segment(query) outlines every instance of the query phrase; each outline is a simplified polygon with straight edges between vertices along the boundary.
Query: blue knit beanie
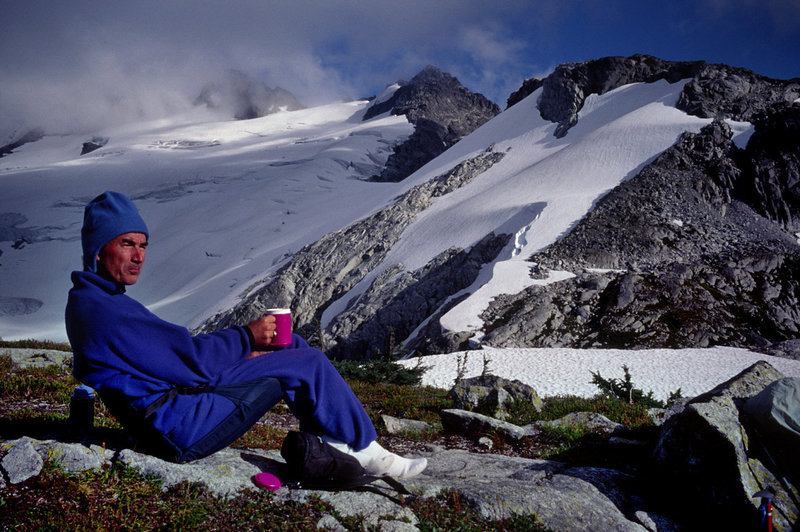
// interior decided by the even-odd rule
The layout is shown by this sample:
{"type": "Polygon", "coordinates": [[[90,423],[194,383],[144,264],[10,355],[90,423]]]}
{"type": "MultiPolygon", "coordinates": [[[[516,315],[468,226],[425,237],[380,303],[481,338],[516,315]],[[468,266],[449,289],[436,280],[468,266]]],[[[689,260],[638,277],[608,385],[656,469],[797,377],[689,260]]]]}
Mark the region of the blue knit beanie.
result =
{"type": "Polygon", "coordinates": [[[93,199],[85,208],[83,226],[81,231],[83,254],[83,270],[96,273],[97,269],[96,258],[100,250],[109,242],[120,235],[131,232],[142,233],[149,238],[148,231],[146,225],[132,201],[122,194],[114,191],[107,191],[93,199]]]}

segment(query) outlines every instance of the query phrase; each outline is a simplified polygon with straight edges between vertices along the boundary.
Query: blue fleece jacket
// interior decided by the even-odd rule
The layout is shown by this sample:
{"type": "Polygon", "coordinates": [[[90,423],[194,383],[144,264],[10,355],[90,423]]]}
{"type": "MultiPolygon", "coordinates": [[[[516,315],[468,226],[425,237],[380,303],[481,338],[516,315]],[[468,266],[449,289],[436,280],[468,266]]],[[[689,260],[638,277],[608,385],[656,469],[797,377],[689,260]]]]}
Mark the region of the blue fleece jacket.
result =
{"type": "MultiPolygon", "coordinates": [[[[225,371],[243,361],[250,351],[249,339],[245,329],[237,326],[217,332],[192,336],[187,329],[160,319],[135,300],[125,294],[125,287],[87,271],[77,271],[72,274],[73,287],[70,291],[66,311],[66,327],[74,357],[74,376],[83,383],[99,390],[107,386],[135,399],[133,406],[146,407],[173,386],[217,385],[225,371]]],[[[173,437],[179,445],[187,446],[217,425],[233,409],[204,409],[202,404],[198,405],[197,397],[191,397],[155,411],[154,426],[166,435],[190,419],[192,427],[187,433],[173,437]]]]}
{"type": "MultiPolygon", "coordinates": [[[[246,329],[238,326],[208,334],[192,335],[187,329],[160,319],[139,303],[125,294],[125,287],[86,271],[77,271],[72,274],[73,287],[70,291],[66,311],[66,326],[74,357],[73,375],[82,382],[100,391],[107,387],[134,399],[133,406],[144,408],[173,387],[209,385],[213,386],[241,383],[254,379],[269,377],[278,379],[288,405],[307,431],[331,436],[360,450],[376,439],[374,426],[358,399],[324,354],[295,335],[291,346],[267,355],[247,359],[251,346],[246,329]]],[[[237,407],[229,400],[212,392],[187,395],[179,394],[154,412],[153,427],[180,448],[186,449],[212,430],[237,407]]]]}

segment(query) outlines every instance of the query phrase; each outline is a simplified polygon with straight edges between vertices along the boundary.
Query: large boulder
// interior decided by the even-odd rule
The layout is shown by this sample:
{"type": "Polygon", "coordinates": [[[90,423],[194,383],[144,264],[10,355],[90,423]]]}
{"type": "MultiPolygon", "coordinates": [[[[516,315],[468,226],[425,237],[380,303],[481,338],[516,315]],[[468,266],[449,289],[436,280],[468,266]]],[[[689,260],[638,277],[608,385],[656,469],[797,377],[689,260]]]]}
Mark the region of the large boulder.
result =
{"type": "Polygon", "coordinates": [[[800,378],[787,377],[776,381],[745,403],[744,410],[748,421],[748,425],[755,434],[755,440],[763,445],[763,454],[772,465],[781,471],[796,486],[800,486],[800,429],[800,378]]]}
{"type": "Polygon", "coordinates": [[[540,411],[542,407],[542,400],[534,389],[518,380],[510,380],[490,374],[485,374],[474,377],[458,380],[448,394],[453,401],[455,408],[472,411],[477,411],[495,418],[503,420],[508,419],[507,404],[520,401],[530,403],[535,410],[540,411]]]}
{"type": "Polygon", "coordinates": [[[777,530],[789,530],[799,521],[798,505],[784,477],[784,472],[777,470],[764,456],[762,439],[758,438],[744,420],[743,407],[747,401],[784,376],[765,361],[760,361],[714,389],[691,400],[680,414],[673,416],[666,422],[654,452],[656,468],[664,489],[672,496],[680,493],[687,500],[687,510],[700,508],[694,521],[702,528],[721,530],[757,529],[762,516],[758,508],[762,501],[755,494],[769,488],[775,492],[773,503],[773,521],[777,530]]]}

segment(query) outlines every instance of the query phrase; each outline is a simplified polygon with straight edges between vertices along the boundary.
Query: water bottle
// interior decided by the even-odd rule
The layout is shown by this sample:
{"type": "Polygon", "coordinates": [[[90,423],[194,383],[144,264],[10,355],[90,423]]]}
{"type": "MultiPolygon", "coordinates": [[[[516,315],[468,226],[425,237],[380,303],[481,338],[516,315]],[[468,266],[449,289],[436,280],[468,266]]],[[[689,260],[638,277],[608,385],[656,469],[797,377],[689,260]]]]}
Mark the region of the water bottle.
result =
{"type": "Polygon", "coordinates": [[[72,428],[81,431],[88,431],[92,429],[94,422],[94,390],[90,387],[85,385],[81,385],[75,387],[70,400],[69,423],[72,428]]]}

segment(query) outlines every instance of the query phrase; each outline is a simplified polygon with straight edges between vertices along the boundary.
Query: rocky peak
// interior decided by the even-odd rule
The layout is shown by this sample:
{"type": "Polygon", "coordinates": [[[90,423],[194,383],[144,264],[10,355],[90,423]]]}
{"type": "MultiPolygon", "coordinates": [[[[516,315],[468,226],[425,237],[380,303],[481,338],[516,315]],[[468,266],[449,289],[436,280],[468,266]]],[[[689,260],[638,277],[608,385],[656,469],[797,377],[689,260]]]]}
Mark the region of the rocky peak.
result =
{"type": "Polygon", "coordinates": [[[789,105],[800,97],[800,79],[778,80],[765,77],[745,69],[716,64],[710,64],[703,67],[684,88],[676,106],[690,114],[704,118],[722,117],[740,121],[753,121],[760,115],[774,108],[789,105]]]}
{"type": "Polygon", "coordinates": [[[399,82],[400,88],[387,100],[375,104],[366,111],[364,121],[387,112],[396,115],[405,115],[415,127],[414,133],[403,143],[396,147],[380,176],[372,178],[379,181],[400,181],[437,156],[500,112],[500,108],[482,95],[470,92],[454,77],[433,66],[427,66],[409,82],[399,82]]]}
{"type": "MultiPolygon", "coordinates": [[[[664,78],[671,83],[695,76],[707,64],[703,61],[681,62],[666,61],[649,55],[635,55],[630,57],[607,57],[580,63],[566,63],[558,66],[555,71],[543,80],[540,85],[544,88],[538,104],[542,118],[559,123],[556,136],[562,138],[577,121],[579,112],[587,96],[591,94],[602,94],[624,85],[636,82],[653,82],[664,78]]],[[[518,91],[509,98],[509,106],[528,94],[518,91]]],[[[537,89],[539,82],[527,82],[526,90],[537,89]]]]}
{"type": "Polygon", "coordinates": [[[586,97],[591,94],[602,94],[624,85],[636,82],[649,83],[664,79],[671,83],[690,78],[676,106],[690,114],[706,118],[720,117],[743,121],[748,121],[778,104],[789,104],[800,97],[800,80],[776,80],[764,77],[745,69],[699,61],[667,61],[652,56],[639,54],[628,57],[607,57],[580,63],[566,63],[557,67],[553,73],[543,79],[533,78],[526,80],[521,88],[510,96],[507,103],[510,107],[539,88],[543,89],[538,104],[542,118],[560,124],[555,133],[556,137],[563,137],[576,122],[586,97]]]}

